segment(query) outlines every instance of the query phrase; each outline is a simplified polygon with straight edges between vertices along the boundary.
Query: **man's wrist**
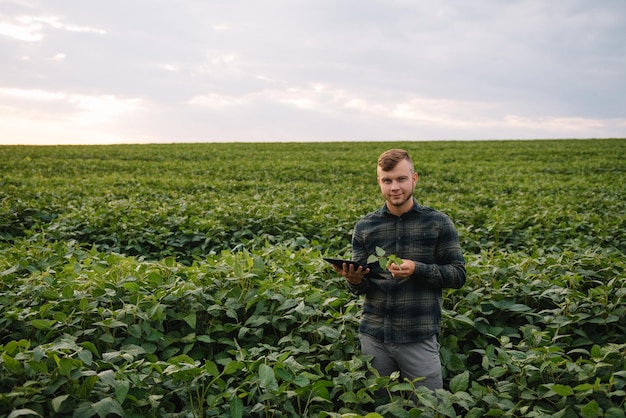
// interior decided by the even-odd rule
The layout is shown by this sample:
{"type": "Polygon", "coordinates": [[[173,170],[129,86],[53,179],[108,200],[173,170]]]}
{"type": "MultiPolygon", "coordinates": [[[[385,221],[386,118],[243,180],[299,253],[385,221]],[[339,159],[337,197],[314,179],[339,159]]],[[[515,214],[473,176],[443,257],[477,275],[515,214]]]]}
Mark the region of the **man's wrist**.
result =
{"type": "Polygon", "coordinates": [[[355,286],[359,286],[363,281],[363,279],[362,279],[357,282],[355,282],[347,278],[346,277],[346,281],[351,284],[355,286]]]}

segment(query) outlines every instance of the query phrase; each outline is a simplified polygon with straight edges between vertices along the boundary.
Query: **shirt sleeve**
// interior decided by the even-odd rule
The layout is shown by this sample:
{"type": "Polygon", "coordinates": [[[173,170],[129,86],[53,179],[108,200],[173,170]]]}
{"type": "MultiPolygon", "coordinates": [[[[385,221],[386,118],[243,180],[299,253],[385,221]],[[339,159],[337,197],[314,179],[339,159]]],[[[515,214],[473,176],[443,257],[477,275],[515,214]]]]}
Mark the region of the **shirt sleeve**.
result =
{"type": "MultiPolygon", "coordinates": [[[[362,236],[360,229],[359,224],[357,224],[353,233],[352,240],[352,259],[365,265],[367,262],[368,255],[362,236]]],[[[352,293],[356,295],[360,295],[366,293],[369,286],[369,281],[366,275],[358,286],[350,283],[346,281],[349,289],[352,293]]]]}

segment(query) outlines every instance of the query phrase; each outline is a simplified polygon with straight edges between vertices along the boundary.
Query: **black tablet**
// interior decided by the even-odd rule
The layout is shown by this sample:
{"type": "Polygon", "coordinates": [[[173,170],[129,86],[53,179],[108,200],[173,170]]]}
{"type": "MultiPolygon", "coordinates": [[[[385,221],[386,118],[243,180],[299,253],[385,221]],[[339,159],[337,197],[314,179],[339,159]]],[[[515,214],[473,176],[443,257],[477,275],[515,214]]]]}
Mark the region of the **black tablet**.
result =
{"type": "Polygon", "coordinates": [[[367,266],[352,260],[348,260],[329,258],[324,258],[325,261],[336,266],[341,269],[343,268],[343,263],[347,263],[349,265],[353,265],[354,269],[358,269],[359,266],[363,267],[363,269],[367,269],[367,266]]]}

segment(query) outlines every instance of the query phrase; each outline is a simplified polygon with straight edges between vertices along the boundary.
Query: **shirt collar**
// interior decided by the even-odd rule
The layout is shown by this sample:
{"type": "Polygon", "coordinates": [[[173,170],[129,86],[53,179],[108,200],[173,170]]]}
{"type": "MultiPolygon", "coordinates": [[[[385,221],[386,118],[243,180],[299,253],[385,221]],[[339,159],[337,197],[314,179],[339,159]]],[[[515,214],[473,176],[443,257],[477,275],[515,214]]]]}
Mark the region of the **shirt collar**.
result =
{"type": "MultiPolygon", "coordinates": [[[[418,203],[415,197],[413,197],[413,205],[412,209],[405,213],[412,212],[422,212],[422,206],[418,204],[418,203]]],[[[383,216],[387,214],[391,214],[387,207],[387,205],[385,202],[379,212],[381,216],[383,216]]]]}

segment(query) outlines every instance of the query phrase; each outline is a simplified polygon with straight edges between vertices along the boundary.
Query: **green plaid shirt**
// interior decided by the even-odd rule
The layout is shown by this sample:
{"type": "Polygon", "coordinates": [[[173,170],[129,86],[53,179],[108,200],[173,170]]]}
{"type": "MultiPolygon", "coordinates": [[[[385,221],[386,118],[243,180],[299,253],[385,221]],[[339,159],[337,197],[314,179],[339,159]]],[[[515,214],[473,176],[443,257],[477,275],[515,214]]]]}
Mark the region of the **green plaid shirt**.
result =
{"type": "Polygon", "coordinates": [[[417,268],[410,278],[401,280],[395,279],[377,263],[369,265],[371,271],[358,286],[348,284],[351,291],[357,295],[366,294],[359,332],[368,334],[384,342],[395,343],[406,343],[422,341],[441,332],[442,288],[460,288],[465,283],[466,275],[464,259],[455,227],[449,217],[433,209],[420,206],[414,198],[414,206],[412,210],[398,217],[390,213],[385,205],[380,209],[367,215],[355,225],[352,242],[353,259],[364,264],[369,256],[374,253],[377,246],[383,248],[387,254],[393,254],[403,259],[413,260],[417,268]]]}

